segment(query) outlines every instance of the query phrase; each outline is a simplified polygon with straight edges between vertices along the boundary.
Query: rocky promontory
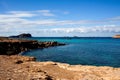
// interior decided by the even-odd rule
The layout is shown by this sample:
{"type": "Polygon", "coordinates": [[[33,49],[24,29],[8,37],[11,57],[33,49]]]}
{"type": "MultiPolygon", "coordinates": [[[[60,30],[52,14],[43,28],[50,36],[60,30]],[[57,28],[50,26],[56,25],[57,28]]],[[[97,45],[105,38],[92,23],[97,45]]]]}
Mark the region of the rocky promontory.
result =
{"type": "Polygon", "coordinates": [[[114,36],[112,37],[114,38],[120,38],[120,35],[116,35],[114,36]]]}
{"type": "Polygon", "coordinates": [[[12,38],[29,38],[33,36],[29,33],[23,33],[15,36],[9,36],[12,38]]]}
{"type": "Polygon", "coordinates": [[[39,42],[34,40],[30,40],[18,39],[3,37],[1,37],[0,40],[0,55],[11,55],[18,54],[22,52],[34,49],[41,48],[45,48],[55,46],[66,45],[61,43],[55,42],[39,42]]]}

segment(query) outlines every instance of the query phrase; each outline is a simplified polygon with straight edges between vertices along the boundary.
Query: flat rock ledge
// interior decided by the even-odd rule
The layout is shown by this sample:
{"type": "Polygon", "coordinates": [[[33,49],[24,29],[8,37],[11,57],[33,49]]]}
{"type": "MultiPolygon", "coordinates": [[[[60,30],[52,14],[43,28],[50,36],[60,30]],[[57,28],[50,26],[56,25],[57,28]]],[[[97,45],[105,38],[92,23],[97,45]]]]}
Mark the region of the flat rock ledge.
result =
{"type": "Polygon", "coordinates": [[[52,61],[44,62],[35,62],[35,58],[34,57],[30,57],[15,55],[8,56],[6,55],[0,55],[0,80],[120,80],[120,68],[116,68],[103,66],[99,67],[93,66],[74,65],[71,65],[63,63],[51,62],[52,61]]]}

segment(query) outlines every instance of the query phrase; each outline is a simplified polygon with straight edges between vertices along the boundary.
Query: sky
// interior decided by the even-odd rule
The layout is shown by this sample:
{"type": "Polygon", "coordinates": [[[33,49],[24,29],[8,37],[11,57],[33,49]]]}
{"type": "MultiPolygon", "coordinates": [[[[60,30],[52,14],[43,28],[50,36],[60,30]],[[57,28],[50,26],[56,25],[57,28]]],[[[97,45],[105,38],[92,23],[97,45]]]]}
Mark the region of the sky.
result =
{"type": "Polygon", "coordinates": [[[120,34],[120,0],[0,0],[0,36],[6,36],[17,35],[23,33],[31,33],[33,36],[38,37],[57,37],[70,36],[89,37],[110,37],[116,34],[120,34]]]}

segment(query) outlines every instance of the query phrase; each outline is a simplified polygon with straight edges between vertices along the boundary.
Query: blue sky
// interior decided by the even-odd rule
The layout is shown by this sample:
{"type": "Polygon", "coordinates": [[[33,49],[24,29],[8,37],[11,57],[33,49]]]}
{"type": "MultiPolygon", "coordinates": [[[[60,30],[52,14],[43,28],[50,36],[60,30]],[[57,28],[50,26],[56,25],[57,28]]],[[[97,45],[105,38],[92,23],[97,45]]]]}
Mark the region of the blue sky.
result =
{"type": "Polygon", "coordinates": [[[5,36],[16,35],[22,33],[30,33],[34,36],[80,36],[84,37],[95,36],[112,36],[116,34],[120,34],[120,0],[0,0],[0,36],[5,36]]]}

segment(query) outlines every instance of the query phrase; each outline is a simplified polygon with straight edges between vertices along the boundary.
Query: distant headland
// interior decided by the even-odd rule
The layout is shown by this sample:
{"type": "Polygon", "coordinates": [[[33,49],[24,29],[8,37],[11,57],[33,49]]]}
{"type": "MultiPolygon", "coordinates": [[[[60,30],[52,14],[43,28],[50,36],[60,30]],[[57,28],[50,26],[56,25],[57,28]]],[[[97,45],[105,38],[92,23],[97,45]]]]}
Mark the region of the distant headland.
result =
{"type": "Polygon", "coordinates": [[[15,38],[29,38],[33,36],[29,33],[24,33],[14,36],[10,36],[8,37],[15,38]]]}
{"type": "Polygon", "coordinates": [[[113,38],[120,38],[120,34],[113,36],[113,38]]]}

